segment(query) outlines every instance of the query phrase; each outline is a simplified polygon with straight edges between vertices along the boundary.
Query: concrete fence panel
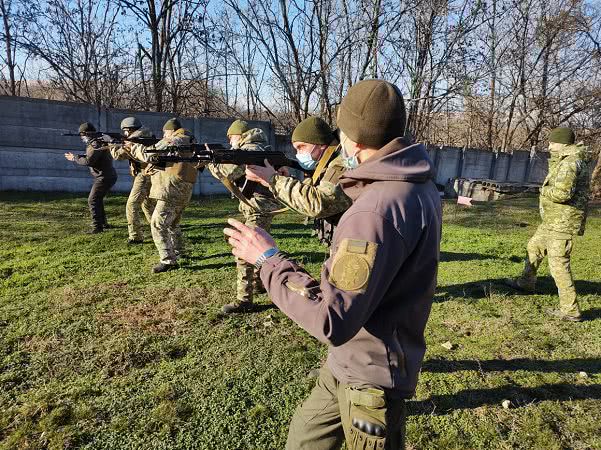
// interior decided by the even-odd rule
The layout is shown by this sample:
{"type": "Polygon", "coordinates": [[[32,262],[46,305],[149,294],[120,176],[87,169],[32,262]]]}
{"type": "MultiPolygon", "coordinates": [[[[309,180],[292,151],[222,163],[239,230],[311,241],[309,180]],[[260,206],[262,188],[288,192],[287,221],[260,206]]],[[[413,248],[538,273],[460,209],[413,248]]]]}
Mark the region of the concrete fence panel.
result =
{"type": "MultiPolygon", "coordinates": [[[[122,118],[134,115],[159,138],[162,134],[162,125],[174,115],[169,113],[141,112],[113,109],[98,109],[92,105],[5,96],[0,96],[0,190],[38,190],[84,192],[88,190],[92,182],[88,169],[65,160],[63,154],[68,151],[84,153],[84,146],[79,137],[61,136],[66,132],[76,132],[80,123],[87,121],[92,123],[101,131],[118,132],[122,118]]],[[[482,150],[429,146],[428,152],[436,168],[436,182],[444,186],[450,179],[460,177],[522,182],[542,183],[547,173],[548,157],[547,153],[537,153],[532,159],[528,151],[516,151],[512,154],[491,152],[482,150]]],[[[184,118],[179,118],[185,128],[189,129],[199,142],[227,144],[226,132],[233,119],[205,118],[184,118]]],[[[276,135],[270,122],[250,121],[249,126],[264,129],[272,148],[283,151],[293,158],[295,153],[288,136],[276,135]]],[[[207,171],[200,174],[194,190],[195,194],[205,195],[227,193],[226,188],[207,171]]],[[[132,181],[129,175],[127,161],[114,161],[119,178],[114,191],[128,192],[132,181]]]]}
{"type": "Polygon", "coordinates": [[[463,170],[460,176],[467,178],[490,178],[490,172],[494,157],[494,152],[472,149],[466,149],[464,152],[463,170]]]}
{"type": "MultiPolygon", "coordinates": [[[[162,126],[174,115],[169,113],[140,112],[114,109],[99,109],[91,105],[7,96],[0,96],[0,190],[29,190],[87,192],[93,183],[88,168],[68,161],[64,157],[64,152],[84,153],[85,148],[79,137],[70,137],[61,135],[68,132],[76,133],[81,122],[91,122],[100,131],[119,132],[121,119],[134,115],[158,137],[162,136],[162,126]]],[[[226,132],[233,119],[213,119],[180,117],[183,126],[191,131],[199,142],[221,143],[227,144],[226,132]]],[[[219,181],[212,177],[208,171],[203,171],[194,190],[195,194],[220,194],[228,192],[219,181]]],[[[132,182],[126,161],[114,161],[119,179],[113,190],[119,192],[129,192],[132,182]]],[[[275,135],[270,122],[250,121],[249,126],[263,128],[270,143],[275,146],[275,135]]]]}
{"type": "Polygon", "coordinates": [[[443,185],[447,183],[449,179],[458,177],[460,173],[463,156],[462,149],[454,147],[444,147],[437,150],[436,158],[434,162],[436,169],[436,183],[443,185]]]}
{"type": "Polygon", "coordinates": [[[542,183],[546,177],[548,170],[548,161],[549,155],[546,153],[536,153],[532,159],[532,164],[531,169],[529,173],[529,177],[527,181],[533,183],[542,183]]]}
{"type": "Polygon", "coordinates": [[[514,151],[511,158],[511,162],[509,165],[506,177],[506,181],[518,182],[522,182],[526,181],[527,172],[530,158],[530,153],[526,151],[514,151]]]}

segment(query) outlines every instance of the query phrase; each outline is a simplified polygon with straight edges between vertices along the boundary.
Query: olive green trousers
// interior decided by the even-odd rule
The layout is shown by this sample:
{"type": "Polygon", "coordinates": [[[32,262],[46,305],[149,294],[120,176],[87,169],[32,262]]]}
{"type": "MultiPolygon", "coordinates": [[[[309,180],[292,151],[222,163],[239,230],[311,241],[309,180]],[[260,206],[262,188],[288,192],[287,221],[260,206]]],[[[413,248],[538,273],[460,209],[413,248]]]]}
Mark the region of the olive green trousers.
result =
{"type": "Polygon", "coordinates": [[[307,399],[297,409],[291,421],[286,450],[338,450],[346,440],[347,450],[397,450],[404,449],[406,412],[405,400],[389,398],[382,390],[373,388],[359,389],[339,382],[325,365],[321,370],[317,383],[307,399]]]}
{"type": "Polygon", "coordinates": [[[528,243],[527,249],[528,253],[523,273],[518,280],[519,284],[533,290],[536,282],[538,268],[547,255],[550,272],[558,289],[560,309],[563,313],[573,316],[581,316],[572,274],[570,261],[572,249],[572,237],[568,234],[561,234],[548,230],[544,226],[540,226],[528,243]]]}
{"type": "Polygon", "coordinates": [[[153,211],[156,205],[156,200],[149,197],[151,186],[151,177],[140,173],[134,177],[132,187],[126,205],[126,215],[128,226],[128,234],[130,240],[144,240],[144,223],[142,217],[144,215],[149,224],[151,223],[153,211]]]}

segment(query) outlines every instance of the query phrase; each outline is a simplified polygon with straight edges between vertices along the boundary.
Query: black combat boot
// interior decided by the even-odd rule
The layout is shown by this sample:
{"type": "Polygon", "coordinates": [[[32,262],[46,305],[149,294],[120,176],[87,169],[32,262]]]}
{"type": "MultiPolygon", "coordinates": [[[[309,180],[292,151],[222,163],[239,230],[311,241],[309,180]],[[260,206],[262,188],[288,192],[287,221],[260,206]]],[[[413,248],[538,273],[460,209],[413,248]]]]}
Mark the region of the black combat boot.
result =
{"type": "Polygon", "coordinates": [[[556,309],[549,308],[545,310],[546,314],[556,319],[572,322],[579,322],[583,321],[582,317],[579,312],[577,315],[568,314],[560,310],[556,309]]]}
{"type": "Polygon", "coordinates": [[[104,231],[102,227],[95,227],[91,229],[87,231],[86,230],[86,234],[95,234],[102,233],[104,231]]]}
{"type": "Polygon", "coordinates": [[[160,273],[165,272],[179,268],[177,264],[169,264],[159,263],[152,268],[152,272],[155,273],[160,273]]]}
{"type": "Polygon", "coordinates": [[[127,244],[130,245],[135,245],[142,244],[145,242],[141,239],[128,239],[127,244]]]}
{"type": "Polygon", "coordinates": [[[252,301],[243,301],[237,300],[236,302],[230,303],[223,306],[221,310],[223,314],[227,314],[242,313],[252,312],[254,308],[252,301]]]}

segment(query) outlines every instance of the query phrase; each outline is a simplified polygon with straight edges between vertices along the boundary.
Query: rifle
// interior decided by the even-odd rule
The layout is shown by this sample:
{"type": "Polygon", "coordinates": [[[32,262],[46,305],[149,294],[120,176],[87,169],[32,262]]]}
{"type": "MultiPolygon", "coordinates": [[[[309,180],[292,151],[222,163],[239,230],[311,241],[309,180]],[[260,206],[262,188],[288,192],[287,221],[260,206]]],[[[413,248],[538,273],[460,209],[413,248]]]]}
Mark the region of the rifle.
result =
{"type": "MultiPolygon", "coordinates": [[[[94,133],[87,133],[85,134],[95,140],[101,140],[106,143],[113,144],[122,144],[126,142],[130,142],[142,144],[146,146],[153,146],[161,140],[153,137],[145,137],[129,138],[119,133],[109,132],[96,132],[94,133]]],[[[62,136],[75,136],[80,137],[80,133],[63,133],[62,136]]]]}
{"type": "Polygon", "coordinates": [[[151,148],[145,150],[146,153],[153,154],[150,158],[152,162],[167,163],[172,162],[190,162],[195,163],[204,162],[218,164],[253,165],[264,166],[265,159],[273,166],[277,168],[282,167],[289,167],[305,171],[298,162],[287,157],[283,152],[277,151],[267,151],[237,150],[226,147],[221,144],[199,144],[193,143],[185,146],[170,146],[159,149],[151,148]]]}
{"type": "MultiPolygon", "coordinates": [[[[182,162],[197,163],[203,163],[265,166],[265,159],[275,168],[289,167],[306,172],[297,161],[289,158],[282,152],[276,151],[268,151],[236,150],[226,147],[221,144],[201,144],[193,143],[193,144],[182,146],[170,146],[159,149],[153,148],[145,150],[146,153],[152,154],[149,160],[152,163],[157,163],[161,164],[182,162]]],[[[240,192],[247,198],[252,195],[258,184],[257,182],[246,180],[240,192]]]]}

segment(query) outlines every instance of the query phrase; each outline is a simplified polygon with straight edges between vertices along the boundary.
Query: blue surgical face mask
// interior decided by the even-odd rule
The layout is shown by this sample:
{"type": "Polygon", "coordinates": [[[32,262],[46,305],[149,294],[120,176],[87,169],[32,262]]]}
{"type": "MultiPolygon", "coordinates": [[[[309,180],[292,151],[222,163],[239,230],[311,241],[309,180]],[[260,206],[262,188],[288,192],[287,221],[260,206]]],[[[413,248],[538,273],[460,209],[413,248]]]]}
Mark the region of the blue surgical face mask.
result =
{"type": "Polygon", "coordinates": [[[316,166],[319,162],[314,160],[313,159],[310,154],[304,153],[296,153],[296,158],[303,169],[309,170],[313,170],[316,166]]]}
{"type": "Polygon", "coordinates": [[[349,156],[345,148],[344,142],[341,142],[341,152],[342,162],[344,167],[349,170],[352,170],[358,167],[359,163],[358,158],[357,160],[357,155],[349,156]]]}

